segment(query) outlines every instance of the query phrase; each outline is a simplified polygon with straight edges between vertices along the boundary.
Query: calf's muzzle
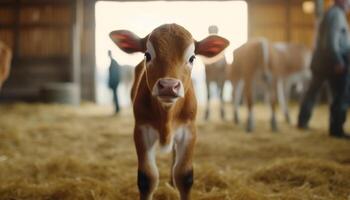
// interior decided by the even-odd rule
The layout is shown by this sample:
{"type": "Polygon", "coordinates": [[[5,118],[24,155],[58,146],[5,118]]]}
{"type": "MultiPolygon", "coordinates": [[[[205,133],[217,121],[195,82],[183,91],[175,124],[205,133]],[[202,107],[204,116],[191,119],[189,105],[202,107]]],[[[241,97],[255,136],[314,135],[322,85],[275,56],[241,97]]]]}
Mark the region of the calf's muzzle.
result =
{"type": "Polygon", "coordinates": [[[156,85],[158,91],[158,95],[156,95],[160,97],[171,98],[175,98],[180,97],[180,95],[181,81],[176,79],[168,78],[162,78],[164,79],[159,79],[156,85]]]}

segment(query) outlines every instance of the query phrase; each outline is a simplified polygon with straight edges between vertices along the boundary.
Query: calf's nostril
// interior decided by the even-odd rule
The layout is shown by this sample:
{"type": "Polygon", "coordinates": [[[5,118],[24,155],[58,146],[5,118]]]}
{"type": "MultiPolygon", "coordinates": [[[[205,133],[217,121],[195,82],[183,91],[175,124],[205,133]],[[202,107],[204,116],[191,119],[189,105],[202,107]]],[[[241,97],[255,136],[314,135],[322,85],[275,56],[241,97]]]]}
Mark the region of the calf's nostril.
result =
{"type": "Polygon", "coordinates": [[[179,90],[181,85],[180,82],[177,82],[174,87],[175,90],[179,90]]]}
{"type": "Polygon", "coordinates": [[[159,81],[158,84],[159,89],[164,89],[165,86],[163,85],[161,81],[159,81]]]}

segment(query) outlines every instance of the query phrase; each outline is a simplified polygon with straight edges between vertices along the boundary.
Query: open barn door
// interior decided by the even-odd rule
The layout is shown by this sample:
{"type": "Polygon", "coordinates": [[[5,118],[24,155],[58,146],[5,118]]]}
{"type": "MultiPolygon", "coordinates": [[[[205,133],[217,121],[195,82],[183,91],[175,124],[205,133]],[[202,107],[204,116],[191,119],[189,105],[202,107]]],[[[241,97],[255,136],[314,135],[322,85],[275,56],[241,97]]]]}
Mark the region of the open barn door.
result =
{"type": "MultiPolygon", "coordinates": [[[[129,2],[121,2],[99,1],[96,5],[96,41],[97,85],[97,101],[101,104],[111,104],[112,100],[111,92],[108,89],[107,85],[108,69],[110,62],[107,52],[111,50],[114,58],[122,65],[130,65],[134,66],[140,62],[143,57],[141,53],[130,55],[124,53],[113,44],[108,35],[110,31],[120,29],[127,29],[132,31],[142,37],[158,26],[165,23],[177,23],[183,26],[190,31],[195,38],[205,38],[208,34],[208,26],[213,25],[218,26],[219,30],[218,34],[230,40],[230,45],[226,50],[226,56],[228,63],[232,62],[232,51],[247,40],[247,3],[244,1],[187,1],[173,1],[169,2],[165,1],[129,2]]],[[[205,94],[204,69],[201,60],[197,59],[193,74],[197,89],[197,95],[200,103],[205,102],[205,94]]],[[[122,105],[129,105],[129,96],[128,87],[122,84],[118,91],[120,95],[122,105]]],[[[231,96],[227,90],[226,96],[231,96]]]]}

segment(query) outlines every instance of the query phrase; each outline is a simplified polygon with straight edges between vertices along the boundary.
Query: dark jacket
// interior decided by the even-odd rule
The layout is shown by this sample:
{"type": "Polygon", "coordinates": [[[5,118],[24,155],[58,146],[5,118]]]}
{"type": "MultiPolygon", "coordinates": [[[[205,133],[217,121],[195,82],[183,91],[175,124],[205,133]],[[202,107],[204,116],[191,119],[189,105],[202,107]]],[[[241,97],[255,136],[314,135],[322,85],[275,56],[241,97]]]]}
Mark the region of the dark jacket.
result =
{"type": "Polygon", "coordinates": [[[111,62],[111,63],[109,67],[109,79],[108,84],[110,88],[115,89],[119,83],[120,81],[121,71],[120,66],[112,57],[111,62]]]}
{"type": "Polygon", "coordinates": [[[346,15],[343,9],[336,5],[334,5],[327,11],[321,21],[318,32],[317,43],[313,56],[311,63],[311,68],[315,75],[323,75],[328,76],[334,74],[334,69],[336,65],[342,65],[348,67],[347,55],[349,51],[350,47],[349,39],[349,30],[346,15]]]}

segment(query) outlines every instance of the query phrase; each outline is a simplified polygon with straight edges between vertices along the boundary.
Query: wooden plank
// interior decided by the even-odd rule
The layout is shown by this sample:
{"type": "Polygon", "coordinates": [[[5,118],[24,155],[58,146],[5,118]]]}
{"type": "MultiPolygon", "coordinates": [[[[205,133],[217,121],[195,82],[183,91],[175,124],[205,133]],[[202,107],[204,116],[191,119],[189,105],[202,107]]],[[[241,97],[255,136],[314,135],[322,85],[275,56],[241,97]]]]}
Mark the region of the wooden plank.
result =
{"type": "Polygon", "coordinates": [[[308,14],[304,12],[301,5],[297,6],[291,6],[291,23],[305,23],[313,25],[315,21],[315,17],[314,14],[308,14]]]}
{"type": "Polygon", "coordinates": [[[72,66],[71,77],[71,81],[77,84],[79,88],[79,92],[80,91],[81,85],[81,77],[80,79],[81,73],[81,36],[82,34],[81,27],[83,24],[83,0],[75,0],[72,6],[73,19],[74,23],[72,30],[71,37],[72,52],[71,57],[72,66]]]}
{"type": "Polygon", "coordinates": [[[15,20],[15,10],[13,6],[1,6],[0,9],[0,24],[13,24],[15,20]]]}
{"type": "Polygon", "coordinates": [[[20,8],[20,2],[19,0],[15,0],[15,2],[16,2],[14,6],[15,10],[15,21],[13,29],[14,40],[13,41],[13,60],[16,60],[19,56],[19,36],[20,32],[19,25],[19,18],[21,6],[20,8]]]}
{"type": "Polygon", "coordinates": [[[13,100],[24,99],[38,100],[38,92],[42,84],[50,82],[65,82],[70,81],[71,67],[71,43],[70,36],[73,26],[70,7],[72,0],[66,0],[62,1],[56,0],[16,0],[12,2],[7,2],[7,4],[2,4],[3,0],[0,0],[0,10],[5,5],[12,8],[13,12],[13,23],[5,21],[0,22],[0,36],[6,33],[10,32],[13,39],[14,60],[10,76],[4,87],[0,96],[4,98],[13,100]]]}
{"type": "Polygon", "coordinates": [[[284,4],[257,4],[259,5],[255,5],[251,8],[251,12],[249,14],[249,18],[253,24],[258,23],[267,23],[265,22],[271,23],[282,24],[283,27],[285,23],[285,13],[284,4]]]}
{"type": "Polygon", "coordinates": [[[1,30],[0,31],[0,40],[2,41],[12,49],[14,44],[13,43],[13,38],[12,29],[3,29],[1,30]]]}
{"type": "MultiPolygon", "coordinates": [[[[255,28],[267,28],[267,29],[271,27],[273,28],[278,27],[284,27],[284,24],[278,23],[271,23],[267,22],[265,23],[256,23],[254,24],[255,28]]],[[[309,28],[313,27],[314,23],[312,22],[301,22],[303,23],[297,22],[293,22],[295,23],[291,23],[291,27],[296,27],[309,28]]]]}
{"type": "Polygon", "coordinates": [[[270,40],[273,41],[285,41],[285,30],[283,26],[281,27],[275,27],[263,28],[255,29],[250,36],[250,38],[261,37],[265,37],[270,40]]]}
{"type": "Polygon", "coordinates": [[[40,57],[63,56],[69,56],[71,52],[70,43],[70,28],[60,29],[42,29],[21,29],[19,40],[20,46],[19,44],[20,49],[19,54],[20,57],[40,57]]]}
{"type": "Polygon", "coordinates": [[[290,0],[286,0],[285,5],[286,14],[285,15],[285,24],[286,36],[286,40],[288,43],[291,39],[291,9],[292,5],[291,7],[291,2],[290,0]]]}
{"type": "Polygon", "coordinates": [[[22,5],[20,16],[20,24],[72,24],[72,13],[70,9],[70,4],[55,5],[47,4],[49,5],[37,6],[29,6],[25,7],[22,5]]]}
{"type": "Polygon", "coordinates": [[[304,44],[310,48],[312,48],[314,39],[314,29],[312,28],[308,29],[298,28],[297,29],[293,29],[291,32],[291,42],[304,44]]]}
{"type": "MultiPolygon", "coordinates": [[[[48,24],[41,23],[43,24],[22,24],[18,25],[18,28],[22,30],[25,29],[64,29],[69,28],[73,25],[67,24],[52,24],[46,23],[48,24]]],[[[17,25],[15,24],[0,24],[0,30],[8,29],[12,29],[17,28],[17,25]]]]}
{"type": "Polygon", "coordinates": [[[95,2],[93,1],[84,1],[84,15],[83,32],[81,52],[81,96],[83,100],[96,102],[95,73],[96,69],[95,62],[95,2]]]}
{"type": "MultiPolygon", "coordinates": [[[[70,4],[71,0],[21,0],[20,2],[22,6],[44,6],[48,4],[53,5],[61,5],[70,4]]],[[[16,1],[16,0],[9,1],[3,0],[0,1],[0,6],[12,6],[17,4],[16,1]]]]}
{"type": "Polygon", "coordinates": [[[62,64],[67,65],[69,64],[69,57],[63,56],[53,56],[47,57],[49,56],[41,57],[35,57],[29,56],[31,57],[21,57],[16,60],[14,60],[14,63],[20,67],[22,65],[33,65],[48,64],[53,63],[58,65],[62,64]]]}

